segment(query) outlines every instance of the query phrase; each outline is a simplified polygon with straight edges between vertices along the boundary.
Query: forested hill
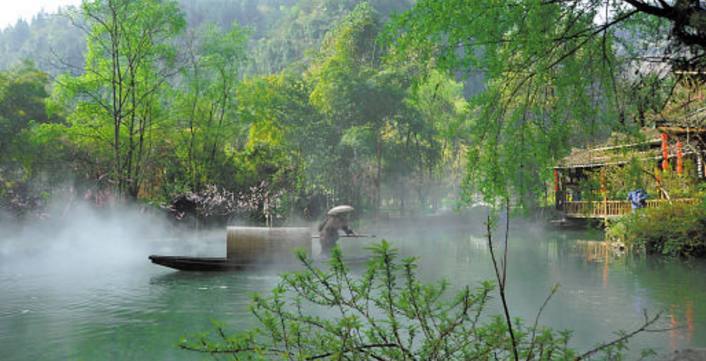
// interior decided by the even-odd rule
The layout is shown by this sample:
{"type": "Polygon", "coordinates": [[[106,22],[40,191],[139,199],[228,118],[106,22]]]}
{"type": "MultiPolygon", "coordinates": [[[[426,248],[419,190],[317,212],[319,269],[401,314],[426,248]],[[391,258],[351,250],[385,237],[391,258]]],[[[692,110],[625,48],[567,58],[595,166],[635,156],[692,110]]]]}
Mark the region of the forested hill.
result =
{"type": "MultiPolygon", "coordinates": [[[[317,49],[323,36],[357,4],[358,0],[180,0],[180,6],[186,17],[189,31],[213,23],[225,29],[235,22],[251,30],[249,58],[245,73],[267,74],[277,72],[289,65],[304,61],[308,50],[317,49]]],[[[86,43],[84,31],[73,25],[70,14],[77,10],[69,6],[56,14],[40,13],[28,22],[20,19],[15,24],[0,31],[0,71],[26,60],[34,61],[39,69],[55,74],[68,71],[75,74],[82,70],[86,43]]],[[[412,7],[414,0],[375,0],[369,2],[383,18],[412,7]]],[[[80,22],[80,15],[73,18],[80,22]]]]}
{"type": "Polygon", "coordinates": [[[85,37],[82,31],[72,25],[70,19],[62,15],[56,14],[39,13],[30,22],[20,19],[14,25],[7,27],[0,32],[0,69],[7,69],[25,60],[30,60],[36,64],[38,68],[53,74],[60,73],[64,68],[75,67],[79,68],[83,65],[84,54],[86,46],[85,37]],[[67,63],[62,65],[60,62],[67,63]]]}

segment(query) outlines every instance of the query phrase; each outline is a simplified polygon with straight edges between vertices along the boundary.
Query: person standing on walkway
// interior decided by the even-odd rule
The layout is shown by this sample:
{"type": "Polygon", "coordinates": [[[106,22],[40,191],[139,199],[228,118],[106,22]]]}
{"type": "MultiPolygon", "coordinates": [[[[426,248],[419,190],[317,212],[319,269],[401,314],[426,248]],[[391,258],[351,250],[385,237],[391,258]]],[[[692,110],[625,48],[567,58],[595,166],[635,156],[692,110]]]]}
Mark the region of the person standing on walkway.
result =
{"type": "Polygon", "coordinates": [[[633,213],[637,209],[646,207],[646,202],[648,195],[643,189],[639,188],[628,193],[627,199],[631,202],[631,206],[633,213]]]}

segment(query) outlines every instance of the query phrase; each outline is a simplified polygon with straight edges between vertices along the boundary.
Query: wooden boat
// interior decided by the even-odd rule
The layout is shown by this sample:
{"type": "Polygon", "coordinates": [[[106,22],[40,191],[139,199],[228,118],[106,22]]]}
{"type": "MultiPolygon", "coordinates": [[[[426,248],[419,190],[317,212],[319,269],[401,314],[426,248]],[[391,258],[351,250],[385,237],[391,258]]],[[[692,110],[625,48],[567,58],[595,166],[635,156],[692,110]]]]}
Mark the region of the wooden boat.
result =
{"type": "MultiPolygon", "coordinates": [[[[149,258],[152,263],[182,271],[205,271],[209,272],[216,271],[239,271],[249,269],[266,268],[270,268],[274,267],[283,270],[290,270],[293,268],[302,268],[301,264],[294,262],[290,262],[276,265],[271,265],[256,263],[243,263],[235,262],[226,258],[212,257],[195,257],[150,255],[149,258]]],[[[365,264],[369,259],[369,256],[360,257],[344,258],[343,262],[347,265],[365,264]]],[[[318,259],[314,261],[318,266],[322,266],[328,261],[325,259],[318,259]]]]}
{"type": "Polygon", "coordinates": [[[152,262],[152,263],[179,270],[186,271],[233,271],[246,269],[250,265],[230,261],[226,258],[191,257],[175,256],[164,256],[152,255],[148,257],[152,262]]]}
{"type": "MultiPolygon", "coordinates": [[[[312,237],[309,229],[305,227],[238,227],[234,226],[226,228],[226,258],[220,258],[150,255],[149,259],[155,264],[183,271],[232,271],[262,268],[282,270],[291,270],[302,266],[294,255],[294,248],[306,249],[311,247],[312,237]]],[[[344,262],[353,264],[360,263],[361,259],[344,260],[344,262]]],[[[370,235],[352,235],[348,237],[370,237],[370,235]]],[[[320,259],[314,262],[323,264],[326,260],[320,259]]],[[[341,207],[345,211],[351,206],[341,207]]]]}

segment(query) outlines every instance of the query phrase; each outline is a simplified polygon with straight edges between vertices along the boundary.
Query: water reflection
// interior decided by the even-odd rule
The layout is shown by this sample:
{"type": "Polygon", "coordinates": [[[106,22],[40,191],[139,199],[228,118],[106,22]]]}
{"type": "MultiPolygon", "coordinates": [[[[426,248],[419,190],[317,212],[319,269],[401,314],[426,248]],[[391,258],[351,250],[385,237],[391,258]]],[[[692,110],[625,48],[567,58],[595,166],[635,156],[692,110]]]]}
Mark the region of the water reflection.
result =
{"type": "Polygon", "coordinates": [[[612,257],[619,257],[624,256],[624,252],[616,250],[605,242],[592,240],[576,240],[576,249],[582,254],[585,261],[601,264],[601,274],[602,286],[605,290],[608,286],[609,265],[612,257]]]}
{"type": "MultiPolygon", "coordinates": [[[[668,321],[666,331],[668,335],[670,351],[675,351],[693,343],[696,330],[695,323],[694,298],[702,300],[705,295],[702,287],[691,287],[702,283],[705,268],[702,261],[692,260],[658,258],[632,254],[601,241],[593,241],[579,240],[575,242],[577,250],[586,262],[600,264],[602,279],[602,287],[606,290],[609,286],[609,274],[611,270],[619,275],[629,272],[633,274],[638,282],[642,282],[646,285],[644,289],[652,297],[656,298],[658,303],[662,305],[660,310],[652,310],[653,312],[662,311],[664,319],[668,321]],[[696,281],[695,285],[690,283],[696,281]]],[[[634,306],[636,310],[646,309],[649,303],[642,295],[643,291],[635,294],[634,306]]],[[[700,332],[704,332],[704,316],[701,309],[700,332]]]]}

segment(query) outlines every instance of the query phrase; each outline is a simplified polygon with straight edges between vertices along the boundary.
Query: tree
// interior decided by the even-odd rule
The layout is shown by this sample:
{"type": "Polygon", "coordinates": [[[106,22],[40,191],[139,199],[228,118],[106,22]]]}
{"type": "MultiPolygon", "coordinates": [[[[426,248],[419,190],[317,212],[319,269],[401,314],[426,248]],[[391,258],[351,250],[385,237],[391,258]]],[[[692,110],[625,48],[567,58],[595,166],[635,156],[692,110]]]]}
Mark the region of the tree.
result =
{"type": "Polygon", "coordinates": [[[183,120],[181,125],[185,130],[186,137],[176,136],[183,138],[180,153],[191,189],[198,192],[204,184],[220,181],[223,175],[219,168],[224,167],[224,149],[233,143],[241,130],[236,112],[236,88],[240,78],[241,66],[245,58],[248,33],[236,24],[232,24],[229,30],[223,31],[215,25],[209,24],[196,31],[190,32],[186,44],[186,65],[183,69],[182,87],[176,90],[176,106],[183,120]]]}
{"type": "Polygon", "coordinates": [[[57,99],[64,102],[71,111],[70,120],[73,128],[95,139],[97,148],[102,148],[106,141],[110,146],[110,177],[118,194],[137,198],[144,175],[144,168],[150,155],[147,145],[151,140],[155,124],[160,121],[160,93],[166,89],[168,79],[176,73],[172,65],[175,54],[174,47],[170,42],[184,27],[184,19],[174,1],[147,0],[138,2],[125,0],[95,0],[84,2],[81,7],[81,13],[85,20],[88,46],[84,74],[76,77],[64,76],[59,79],[57,99]]]}
{"type": "Polygon", "coordinates": [[[74,72],[82,67],[85,48],[85,38],[80,30],[72,26],[70,20],[64,14],[69,10],[61,9],[56,14],[38,13],[28,22],[21,19],[16,22],[14,26],[7,27],[0,32],[0,49],[2,53],[0,57],[0,69],[9,69],[20,64],[27,59],[34,62],[38,68],[53,75],[56,75],[67,70],[74,72]]]}
{"type": "MultiPolygon", "coordinates": [[[[451,72],[477,72],[483,75],[486,87],[472,96],[470,117],[474,124],[472,130],[473,146],[468,152],[466,192],[469,197],[478,190],[490,200],[518,195],[520,203],[531,205],[544,188],[550,166],[567,152],[570,144],[590,143],[616,129],[628,130],[641,122],[638,115],[634,114],[622,89],[642,85],[640,77],[630,76],[637,69],[661,69],[660,80],[672,75],[669,71],[652,65],[655,61],[680,66],[698,61],[703,51],[692,38],[702,32],[698,19],[703,11],[695,1],[658,2],[631,0],[610,2],[586,0],[560,1],[531,0],[511,2],[453,0],[444,2],[429,0],[418,2],[413,9],[397,18],[390,28],[390,39],[405,57],[412,53],[435,61],[441,69],[451,72]],[[654,52],[655,43],[663,54],[654,52]]],[[[651,104],[642,104],[641,110],[652,108],[651,104]]]]}
{"type": "MultiPolygon", "coordinates": [[[[318,60],[313,63],[309,70],[309,74],[314,84],[311,95],[311,103],[325,115],[341,140],[348,138],[348,143],[360,146],[368,146],[373,159],[372,190],[370,200],[371,207],[376,210],[380,206],[384,143],[383,134],[387,126],[403,108],[403,101],[407,84],[405,74],[384,67],[382,59],[385,50],[376,42],[381,27],[376,13],[368,3],[361,3],[325,38],[321,48],[318,60]],[[370,135],[367,140],[354,141],[354,137],[370,135]]],[[[343,191],[345,202],[357,198],[354,193],[346,189],[338,189],[343,191]]],[[[351,164],[356,159],[345,158],[339,161],[343,164],[351,164]]],[[[353,158],[357,157],[356,151],[360,150],[362,156],[365,149],[354,149],[353,158]]],[[[346,179],[356,179],[357,174],[348,174],[346,179]]],[[[345,183],[357,188],[361,186],[347,181],[345,183]]],[[[336,153],[332,148],[330,154],[336,153]]]]}
{"type": "Polygon", "coordinates": [[[47,74],[36,69],[33,63],[26,62],[7,72],[0,72],[0,153],[5,155],[3,159],[4,163],[13,158],[21,155],[21,143],[23,139],[21,135],[31,127],[32,123],[45,123],[50,120],[44,103],[48,95],[47,87],[49,79],[47,74]]]}
{"type": "Polygon", "coordinates": [[[390,161],[390,165],[407,164],[408,172],[389,172],[399,177],[395,184],[407,185],[415,190],[421,208],[436,210],[445,195],[457,196],[459,191],[457,186],[462,178],[464,151],[468,141],[468,123],[465,115],[467,103],[463,97],[463,85],[454,81],[447,75],[435,70],[431,70],[409,89],[405,102],[409,110],[403,118],[407,121],[398,122],[396,143],[400,151],[396,153],[410,158],[406,162],[390,161]]]}
{"type": "MultiPolygon", "coordinates": [[[[265,5],[260,2],[258,8],[265,10],[250,18],[261,20],[257,27],[260,31],[255,35],[252,51],[253,55],[248,67],[249,73],[262,74],[268,74],[278,72],[294,66],[306,66],[316,59],[314,55],[316,49],[320,48],[324,39],[361,1],[357,0],[282,0],[269,2],[265,5]]],[[[411,0],[374,0],[365,2],[384,18],[395,12],[399,12],[408,8],[413,4],[411,0]]]]}
{"type": "Polygon", "coordinates": [[[690,47],[698,52],[688,61],[701,61],[698,60],[706,49],[706,9],[700,1],[690,0],[677,0],[670,3],[665,1],[659,1],[655,2],[640,0],[623,0],[623,2],[630,5],[636,11],[663,19],[671,23],[671,34],[676,44],[690,47]]]}
{"type": "Polygon", "coordinates": [[[61,142],[53,142],[43,135],[46,129],[57,126],[62,120],[60,116],[51,112],[46,105],[49,95],[49,75],[37,69],[33,63],[27,61],[0,73],[0,155],[0,200],[0,208],[11,211],[16,217],[33,213],[42,214],[41,206],[46,204],[47,196],[59,185],[67,180],[65,156],[61,142]]]}

